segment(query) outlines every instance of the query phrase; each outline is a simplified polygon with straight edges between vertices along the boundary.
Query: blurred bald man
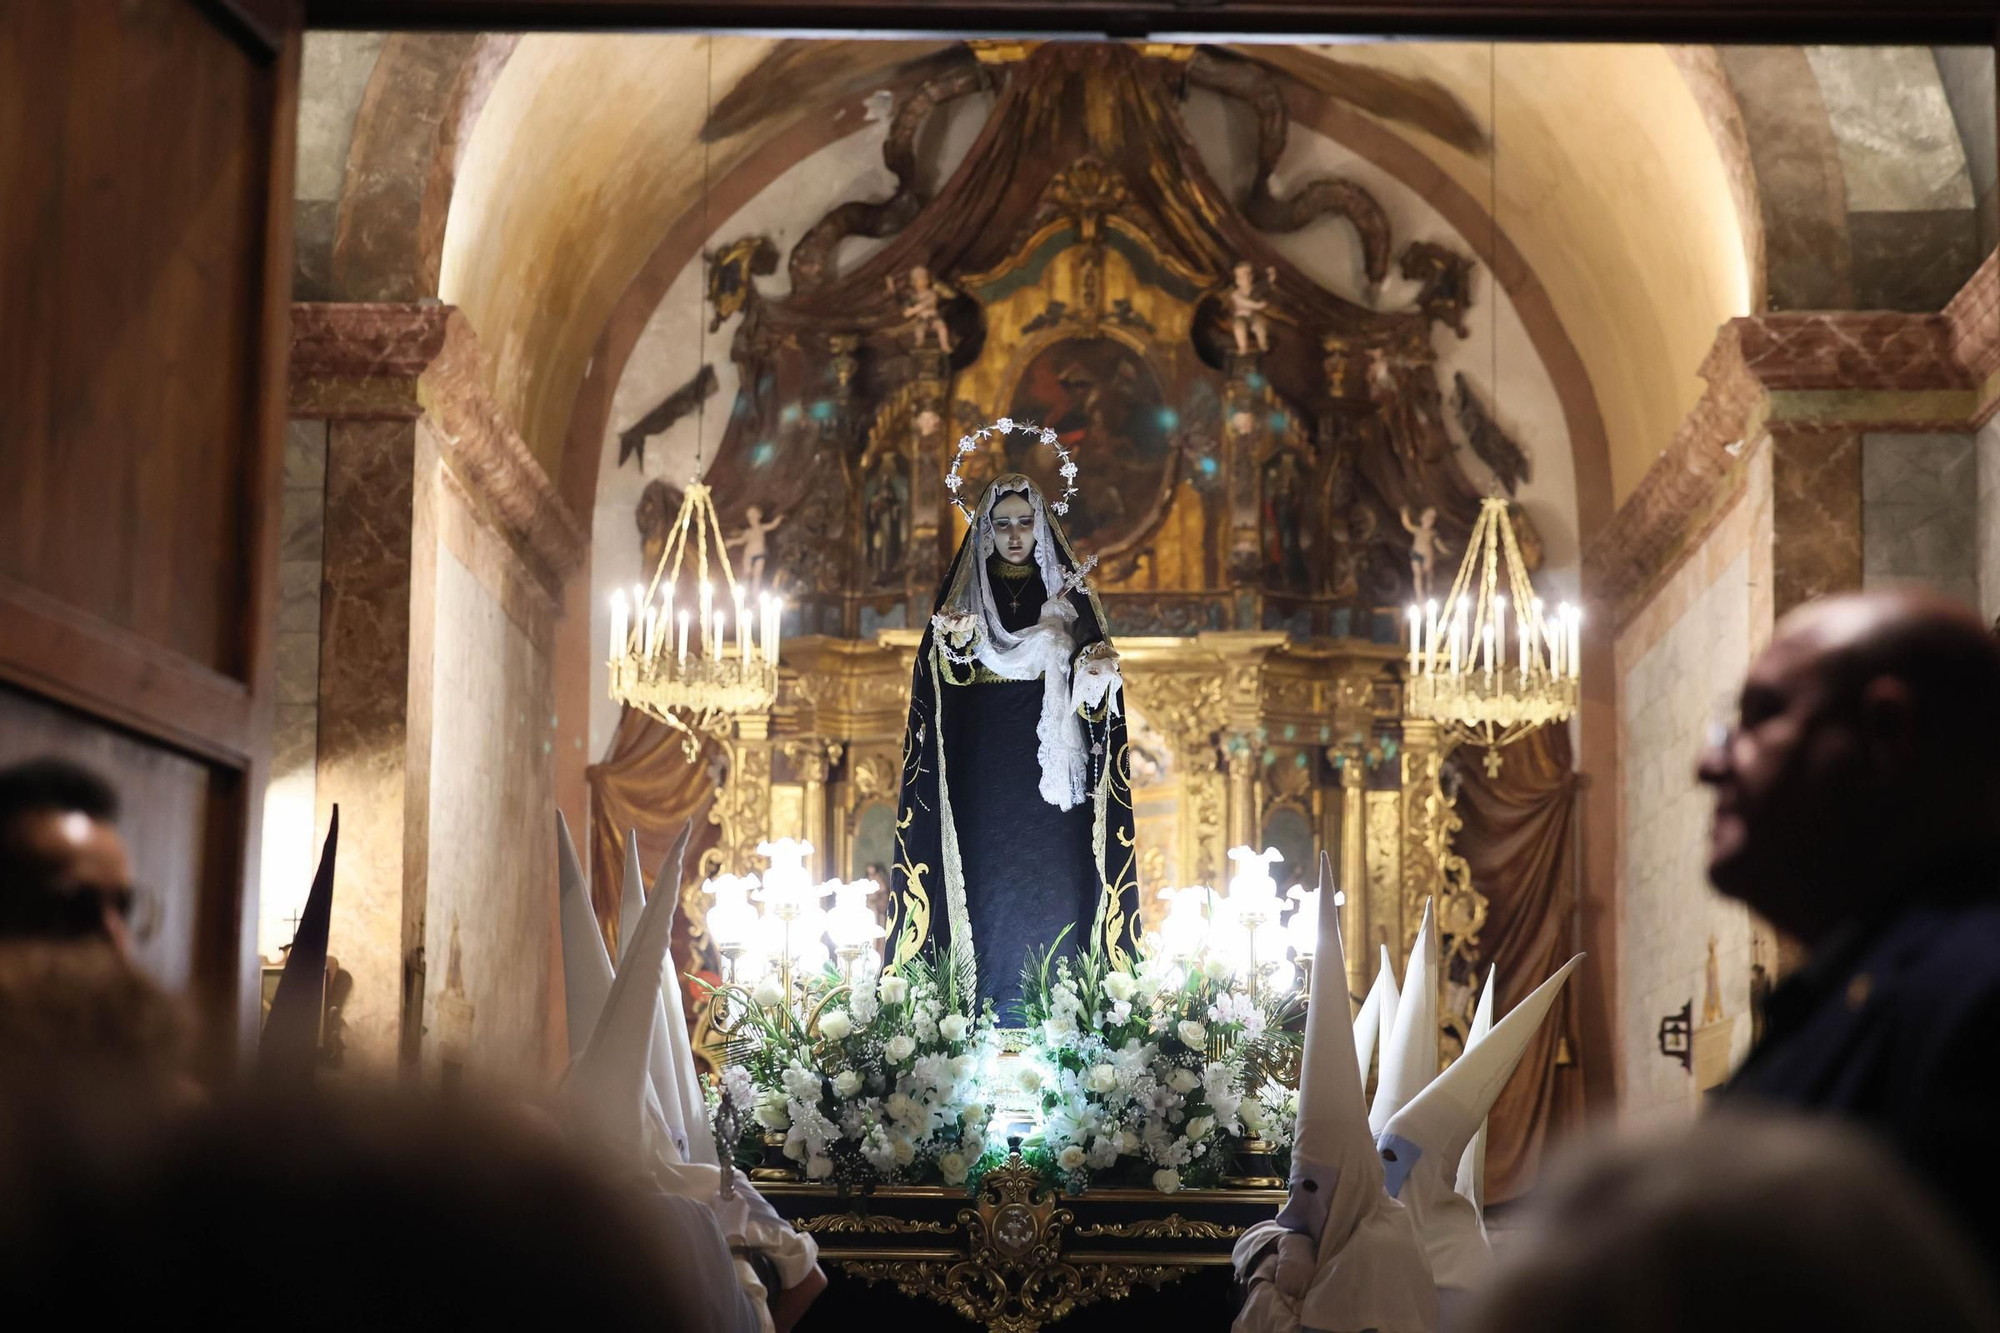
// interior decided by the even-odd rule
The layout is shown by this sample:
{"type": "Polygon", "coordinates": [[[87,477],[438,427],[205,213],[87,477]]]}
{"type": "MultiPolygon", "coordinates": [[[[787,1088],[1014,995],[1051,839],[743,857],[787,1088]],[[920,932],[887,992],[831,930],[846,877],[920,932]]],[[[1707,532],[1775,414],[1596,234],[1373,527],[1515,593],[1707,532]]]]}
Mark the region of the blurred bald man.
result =
{"type": "Polygon", "coordinates": [[[1742,685],[1737,718],[1712,737],[1697,774],[1716,794],[1708,873],[1719,892],[1740,900],[1810,948],[1809,960],[1769,997],[1765,1035],[1727,1089],[1726,1097],[1827,1113],[1858,1123],[1884,1140],[1950,1205],[1994,1269],[2000,1269],[2000,1114],[1996,1114],[2000,1053],[2000,646],[1970,609],[1935,595],[1907,590],[1836,597],[1806,605],[1784,618],[1742,685]]]}
{"type": "Polygon", "coordinates": [[[119,802],[111,786],[91,771],[51,756],[0,769],[0,940],[29,939],[48,941],[102,940],[124,957],[131,951],[131,922],[136,900],[129,853],[115,828],[119,802]]]}

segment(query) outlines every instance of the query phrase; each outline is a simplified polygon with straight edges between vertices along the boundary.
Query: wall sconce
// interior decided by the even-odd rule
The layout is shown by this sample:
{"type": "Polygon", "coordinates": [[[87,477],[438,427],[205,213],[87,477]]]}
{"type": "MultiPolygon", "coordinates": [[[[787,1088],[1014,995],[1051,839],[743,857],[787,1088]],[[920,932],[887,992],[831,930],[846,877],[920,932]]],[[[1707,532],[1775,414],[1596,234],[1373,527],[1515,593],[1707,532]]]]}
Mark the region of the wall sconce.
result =
{"type": "Polygon", "coordinates": [[[1692,1072],[1692,998],[1680,1010],[1662,1018],[1658,1031],[1659,1052],[1664,1056],[1677,1059],[1686,1071],[1692,1072]]]}

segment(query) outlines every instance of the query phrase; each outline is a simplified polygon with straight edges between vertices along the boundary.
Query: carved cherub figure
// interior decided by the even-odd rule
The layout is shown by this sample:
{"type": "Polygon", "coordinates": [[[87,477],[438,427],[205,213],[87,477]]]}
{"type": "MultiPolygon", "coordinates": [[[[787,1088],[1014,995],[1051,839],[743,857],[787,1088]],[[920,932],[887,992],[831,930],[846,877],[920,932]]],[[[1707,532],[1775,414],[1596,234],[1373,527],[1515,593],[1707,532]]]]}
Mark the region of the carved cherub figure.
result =
{"type": "MultiPolygon", "coordinates": [[[[941,313],[941,301],[950,299],[955,293],[945,285],[935,281],[927,266],[916,265],[908,273],[909,293],[907,303],[901,306],[902,317],[914,324],[916,333],[915,348],[922,351],[929,334],[934,333],[940,350],[949,353],[952,349],[951,335],[941,313]]],[[[892,295],[901,302],[903,298],[892,275],[885,280],[892,295]]]]}
{"type": "Polygon", "coordinates": [[[783,523],[782,517],[775,517],[767,522],[763,518],[761,507],[752,504],[745,509],[745,527],[728,541],[727,545],[741,547],[746,581],[753,590],[761,590],[768,557],[768,535],[783,523]]]}
{"type": "Polygon", "coordinates": [[[1450,547],[1435,530],[1436,509],[1427,505],[1413,523],[1409,508],[1403,505],[1398,511],[1402,524],[1412,539],[1410,559],[1415,600],[1421,604],[1431,600],[1436,562],[1439,556],[1450,552],[1450,547]]]}
{"type": "MultiPolygon", "coordinates": [[[[1270,347],[1269,323],[1264,313],[1270,302],[1257,294],[1255,268],[1245,260],[1234,266],[1234,284],[1229,294],[1232,327],[1238,354],[1246,354],[1250,349],[1250,340],[1254,336],[1259,351],[1268,351],[1270,347]]],[[[1275,284],[1276,275],[1274,266],[1265,269],[1266,283],[1275,284]]]]}

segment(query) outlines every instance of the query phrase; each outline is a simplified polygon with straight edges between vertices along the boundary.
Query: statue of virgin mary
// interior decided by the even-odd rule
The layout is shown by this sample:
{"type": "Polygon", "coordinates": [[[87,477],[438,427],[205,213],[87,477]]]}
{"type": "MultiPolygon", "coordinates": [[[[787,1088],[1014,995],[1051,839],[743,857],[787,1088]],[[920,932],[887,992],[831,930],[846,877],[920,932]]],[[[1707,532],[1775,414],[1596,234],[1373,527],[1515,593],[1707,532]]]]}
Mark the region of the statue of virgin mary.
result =
{"type": "Polygon", "coordinates": [[[927,952],[982,1000],[993,1000],[1003,1025],[1011,1021],[1025,960],[1063,936],[1064,952],[1100,943],[1108,955],[1134,948],[1138,927],[1133,820],[1119,666],[1099,603],[1044,496],[1027,476],[1006,473],[987,486],[937,596],[914,666],[899,809],[893,957],[897,962],[927,952]]]}

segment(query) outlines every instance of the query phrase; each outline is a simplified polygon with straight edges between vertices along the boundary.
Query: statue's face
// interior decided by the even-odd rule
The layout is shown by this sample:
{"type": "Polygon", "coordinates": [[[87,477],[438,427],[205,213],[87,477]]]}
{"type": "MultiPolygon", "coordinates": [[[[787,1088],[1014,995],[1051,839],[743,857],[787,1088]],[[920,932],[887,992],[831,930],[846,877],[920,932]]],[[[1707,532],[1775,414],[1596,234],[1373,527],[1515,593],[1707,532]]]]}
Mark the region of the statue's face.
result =
{"type": "Polygon", "coordinates": [[[991,515],[997,550],[1004,560],[1017,564],[1026,563],[1034,553],[1035,541],[1032,503],[1022,494],[1013,493],[1005,496],[996,503],[991,515]]]}

